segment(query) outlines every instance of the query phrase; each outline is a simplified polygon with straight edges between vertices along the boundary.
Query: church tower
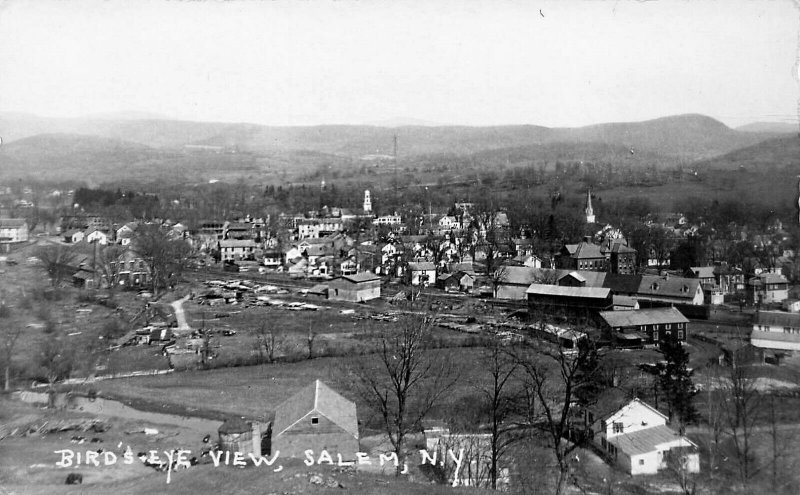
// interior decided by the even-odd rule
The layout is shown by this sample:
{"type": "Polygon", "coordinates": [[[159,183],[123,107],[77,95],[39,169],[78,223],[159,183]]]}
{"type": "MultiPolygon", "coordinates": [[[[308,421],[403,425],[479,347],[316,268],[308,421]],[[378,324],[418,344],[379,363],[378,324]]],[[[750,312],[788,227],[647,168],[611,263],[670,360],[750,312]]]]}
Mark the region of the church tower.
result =
{"type": "Polygon", "coordinates": [[[591,193],[590,189],[587,193],[587,199],[585,211],[586,219],[587,223],[591,224],[595,222],[595,217],[592,205],[591,197],[591,193]]]}
{"type": "Polygon", "coordinates": [[[371,202],[370,191],[369,190],[365,190],[364,195],[363,210],[366,212],[371,212],[372,210],[372,206],[371,202]]]}

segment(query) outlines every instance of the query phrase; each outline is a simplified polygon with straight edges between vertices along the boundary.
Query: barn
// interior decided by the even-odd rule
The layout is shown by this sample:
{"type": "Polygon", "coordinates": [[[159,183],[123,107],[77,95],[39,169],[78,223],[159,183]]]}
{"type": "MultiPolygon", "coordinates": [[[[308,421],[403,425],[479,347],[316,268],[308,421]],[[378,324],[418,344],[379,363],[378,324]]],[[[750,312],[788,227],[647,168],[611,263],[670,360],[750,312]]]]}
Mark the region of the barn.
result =
{"type": "Polygon", "coordinates": [[[348,275],[335,278],[328,283],[328,298],[334,300],[340,300],[354,302],[362,302],[380,298],[381,294],[381,282],[378,276],[366,272],[353,275],[348,275]]]}
{"type": "Polygon", "coordinates": [[[335,458],[337,454],[341,454],[343,460],[353,460],[359,450],[359,438],[356,407],[355,403],[343,397],[319,380],[304,388],[276,408],[272,440],[272,452],[280,451],[281,457],[303,458],[306,450],[311,449],[316,453],[325,450],[335,458]]]}

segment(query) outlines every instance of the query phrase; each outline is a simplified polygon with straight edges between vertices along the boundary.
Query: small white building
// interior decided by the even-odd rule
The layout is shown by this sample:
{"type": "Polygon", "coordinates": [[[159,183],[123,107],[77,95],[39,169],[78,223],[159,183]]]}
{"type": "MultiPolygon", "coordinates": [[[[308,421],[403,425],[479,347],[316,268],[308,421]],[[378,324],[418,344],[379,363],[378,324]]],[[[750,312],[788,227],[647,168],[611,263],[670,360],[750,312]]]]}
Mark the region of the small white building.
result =
{"type": "Polygon", "coordinates": [[[24,219],[14,218],[0,218],[0,243],[15,243],[28,241],[29,237],[29,231],[27,223],[24,219]]]}
{"type": "Polygon", "coordinates": [[[233,261],[237,260],[250,259],[253,257],[256,247],[256,243],[251,239],[246,239],[242,240],[225,240],[219,241],[219,249],[222,261],[233,261]]]}
{"type": "Polygon", "coordinates": [[[108,245],[108,235],[102,231],[97,229],[88,229],[85,234],[84,240],[88,243],[96,243],[102,245],[108,245]]]}
{"type": "Polygon", "coordinates": [[[609,458],[631,475],[654,474],[663,469],[667,468],[674,462],[690,473],[697,473],[700,469],[698,446],[666,425],[667,417],[659,411],[638,399],[634,398],[619,408],[614,408],[611,412],[596,418],[589,417],[593,433],[594,442],[609,458]]]}
{"type": "Polygon", "coordinates": [[[408,282],[412,285],[424,285],[426,286],[436,284],[436,267],[434,263],[425,261],[426,262],[409,262],[407,274],[409,279],[408,282]]]}

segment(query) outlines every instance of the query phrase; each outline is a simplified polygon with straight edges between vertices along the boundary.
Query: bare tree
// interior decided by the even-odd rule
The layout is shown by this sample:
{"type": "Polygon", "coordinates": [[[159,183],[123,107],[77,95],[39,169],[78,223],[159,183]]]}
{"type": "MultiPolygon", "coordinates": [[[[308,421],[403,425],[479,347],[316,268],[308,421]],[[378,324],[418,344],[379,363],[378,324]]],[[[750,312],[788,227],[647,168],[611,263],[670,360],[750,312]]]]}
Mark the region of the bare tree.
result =
{"type": "Polygon", "coordinates": [[[131,244],[134,250],[144,261],[147,265],[150,273],[153,295],[158,296],[159,288],[169,286],[181,273],[189,253],[189,245],[181,239],[171,239],[167,230],[158,225],[152,224],[142,224],[136,230],[131,244]]]}
{"type": "Polygon", "coordinates": [[[307,359],[312,359],[313,357],[314,344],[317,337],[317,333],[309,325],[309,329],[306,340],[308,354],[307,355],[307,359]]]}
{"type": "Polygon", "coordinates": [[[588,405],[598,385],[595,376],[598,365],[596,351],[588,339],[581,339],[576,353],[568,353],[560,346],[541,341],[530,343],[527,348],[516,356],[528,392],[528,405],[536,405],[536,410],[527,413],[529,426],[544,433],[555,459],[558,472],[554,492],[559,495],[566,489],[572,457],[571,453],[581,445],[577,437],[574,442],[570,440],[572,415],[580,408],[588,405]]]}
{"type": "Polygon", "coordinates": [[[406,436],[420,428],[421,421],[429,412],[447,394],[457,381],[453,366],[446,356],[432,355],[428,348],[431,326],[431,317],[413,314],[401,319],[397,329],[382,335],[375,361],[358,363],[353,371],[358,378],[361,395],[381,417],[383,425],[393,449],[399,460],[397,474],[401,473],[406,455],[406,436]]]}
{"type": "Polygon", "coordinates": [[[491,274],[490,278],[493,290],[493,294],[496,299],[498,292],[500,286],[508,279],[509,274],[508,265],[501,265],[495,270],[491,274]]]}
{"type": "Polygon", "coordinates": [[[41,374],[48,384],[49,406],[54,408],[55,402],[55,394],[56,382],[69,378],[76,364],[76,353],[74,347],[58,339],[44,339],[41,344],[39,350],[38,362],[41,374]]]}
{"type": "Polygon", "coordinates": [[[70,247],[58,244],[53,244],[40,247],[35,250],[35,256],[40,260],[48,274],[53,287],[57,287],[67,277],[71,275],[75,270],[74,264],[78,258],[77,253],[70,247]]]}
{"type": "Polygon", "coordinates": [[[274,329],[268,329],[266,323],[262,323],[257,330],[255,345],[256,349],[259,354],[260,362],[264,362],[273,363],[276,358],[276,354],[279,348],[282,347],[284,340],[284,335],[280,332],[274,329]]]}
{"type": "Polygon", "coordinates": [[[485,382],[477,385],[481,398],[485,405],[490,432],[490,455],[488,460],[490,488],[496,489],[499,475],[499,466],[505,458],[508,449],[515,440],[513,432],[515,426],[509,424],[508,419],[514,414],[516,399],[515,392],[512,388],[514,380],[519,369],[519,363],[503,349],[498,341],[493,341],[483,350],[481,360],[481,368],[485,370],[489,379],[485,382]]]}
{"type": "Polygon", "coordinates": [[[114,291],[120,280],[120,274],[123,270],[123,266],[120,259],[126,249],[116,245],[109,245],[97,250],[94,263],[96,271],[105,283],[109,290],[114,291]]]}
{"type": "Polygon", "coordinates": [[[727,432],[732,440],[742,485],[746,485],[755,472],[754,457],[754,448],[752,441],[756,424],[762,411],[762,399],[756,385],[756,381],[747,367],[734,360],[725,379],[724,395],[727,399],[727,403],[724,409],[727,432]]]}
{"type": "Polygon", "coordinates": [[[10,389],[10,374],[13,362],[14,352],[17,343],[23,332],[23,327],[18,324],[4,324],[5,329],[3,339],[2,347],[4,371],[4,390],[7,391],[10,389]]]}

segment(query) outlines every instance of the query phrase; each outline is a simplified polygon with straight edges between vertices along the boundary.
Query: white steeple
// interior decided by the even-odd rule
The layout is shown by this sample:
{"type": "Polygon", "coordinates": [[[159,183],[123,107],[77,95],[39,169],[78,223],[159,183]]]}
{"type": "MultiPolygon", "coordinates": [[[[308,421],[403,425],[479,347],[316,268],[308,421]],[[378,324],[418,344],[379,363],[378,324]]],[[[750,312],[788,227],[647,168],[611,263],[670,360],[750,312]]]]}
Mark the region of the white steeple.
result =
{"type": "Polygon", "coordinates": [[[595,217],[594,212],[592,206],[591,197],[591,193],[590,189],[587,193],[587,201],[585,210],[586,218],[587,223],[595,223],[595,217]]]}
{"type": "Polygon", "coordinates": [[[371,201],[370,192],[369,190],[365,190],[364,195],[363,210],[366,212],[371,212],[372,208],[371,201]]]}

